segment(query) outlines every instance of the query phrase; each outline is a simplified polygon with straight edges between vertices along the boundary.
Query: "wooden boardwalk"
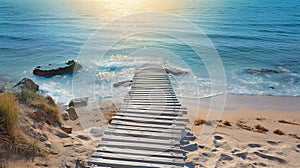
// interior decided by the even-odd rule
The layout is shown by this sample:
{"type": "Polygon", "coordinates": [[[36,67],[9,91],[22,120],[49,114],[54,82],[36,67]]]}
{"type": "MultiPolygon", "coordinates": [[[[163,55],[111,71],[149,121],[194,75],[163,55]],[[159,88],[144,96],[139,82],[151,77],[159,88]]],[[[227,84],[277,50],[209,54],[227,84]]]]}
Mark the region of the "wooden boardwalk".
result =
{"type": "Polygon", "coordinates": [[[133,83],[129,92],[125,98],[124,102],[116,116],[114,116],[112,121],[108,128],[104,133],[102,140],[97,151],[93,154],[87,164],[92,167],[106,167],[121,168],[125,167],[144,168],[163,167],[167,168],[184,167],[184,161],[180,144],[180,139],[182,138],[186,123],[188,120],[185,116],[187,109],[180,104],[173,89],[168,75],[161,66],[148,65],[141,68],[137,69],[133,79],[133,83]]]}

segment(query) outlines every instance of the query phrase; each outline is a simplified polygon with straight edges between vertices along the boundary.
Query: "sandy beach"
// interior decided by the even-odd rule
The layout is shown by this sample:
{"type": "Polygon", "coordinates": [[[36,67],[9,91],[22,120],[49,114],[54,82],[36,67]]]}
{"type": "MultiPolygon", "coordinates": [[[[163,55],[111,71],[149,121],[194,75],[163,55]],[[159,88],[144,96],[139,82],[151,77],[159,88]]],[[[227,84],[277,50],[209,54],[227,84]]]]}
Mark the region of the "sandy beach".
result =
{"type": "MultiPolygon", "coordinates": [[[[220,120],[205,121],[205,123],[198,126],[192,126],[191,131],[196,137],[195,141],[190,141],[190,144],[197,144],[198,148],[194,151],[188,152],[186,162],[192,163],[197,167],[299,167],[300,163],[298,159],[300,151],[300,107],[298,102],[300,102],[300,97],[284,97],[262,96],[248,96],[228,95],[226,101],[225,109],[220,120]],[[216,127],[212,134],[205,140],[198,136],[204,127],[215,127],[216,127]]],[[[201,100],[200,107],[198,110],[197,119],[205,120],[208,113],[210,99],[201,100]]],[[[190,101],[191,105],[196,102],[190,101]]],[[[195,110],[194,106],[189,108],[195,110]]]]}

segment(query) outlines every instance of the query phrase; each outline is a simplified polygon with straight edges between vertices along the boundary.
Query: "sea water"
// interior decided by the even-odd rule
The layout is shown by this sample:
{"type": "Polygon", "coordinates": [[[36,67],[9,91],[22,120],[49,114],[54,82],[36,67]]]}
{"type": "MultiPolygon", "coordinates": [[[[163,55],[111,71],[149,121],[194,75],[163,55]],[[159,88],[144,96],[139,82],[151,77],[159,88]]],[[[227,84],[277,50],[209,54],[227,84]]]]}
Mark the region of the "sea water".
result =
{"type": "MultiPolygon", "coordinates": [[[[300,96],[300,1],[248,0],[243,1],[233,0],[192,0],[183,1],[175,0],[164,8],[162,12],[170,13],[184,18],[201,28],[214,45],[222,61],[226,76],[227,90],[215,93],[211,93],[211,84],[209,76],[202,61],[190,48],[175,40],[155,33],[144,33],[125,38],[113,47],[106,55],[107,61],[94,62],[99,71],[95,75],[95,82],[87,84],[95,89],[95,96],[99,98],[119,96],[125,93],[128,88],[113,89],[112,84],[118,81],[132,79],[134,68],[152,62],[167,64],[174,67],[180,67],[184,69],[197,69],[192,72],[195,76],[186,75],[171,77],[177,93],[184,97],[207,97],[225,93],[251,95],[300,96]],[[151,48],[159,48],[174,54],[176,58],[170,57],[173,55],[162,55],[134,52],[144,47],[151,48]],[[272,72],[260,72],[261,68],[271,70],[272,72]],[[200,88],[200,92],[195,93],[193,89],[200,88]],[[189,84],[183,82],[192,80],[189,84]],[[180,5],[169,5],[179,3],[180,5]]],[[[74,1],[68,0],[40,1],[36,0],[0,0],[0,71],[1,85],[8,85],[24,77],[30,77],[39,84],[41,89],[56,98],[57,102],[66,103],[72,96],[72,75],[60,75],[52,77],[39,77],[32,74],[32,70],[39,65],[46,65],[52,63],[61,63],[72,59],[76,59],[86,41],[102,26],[109,22],[122,16],[126,16],[126,10],[133,12],[144,12],[139,10],[134,11],[130,8],[123,9],[121,8],[133,2],[96,0],[83,1],[79,0],[74,1]]],[[[113,27],[111,32],[107,32],[107,39],[113,34],[113,27]]],[[[170,24],[162,29],[171,29],[170,24]]],[[[147,11],[147,0],[143,10],[147,11]]],[[[188,36],[190,30],[183,30],[188,36]]],[[[188,38],[195,38],[191,34],[188,38]]]]}

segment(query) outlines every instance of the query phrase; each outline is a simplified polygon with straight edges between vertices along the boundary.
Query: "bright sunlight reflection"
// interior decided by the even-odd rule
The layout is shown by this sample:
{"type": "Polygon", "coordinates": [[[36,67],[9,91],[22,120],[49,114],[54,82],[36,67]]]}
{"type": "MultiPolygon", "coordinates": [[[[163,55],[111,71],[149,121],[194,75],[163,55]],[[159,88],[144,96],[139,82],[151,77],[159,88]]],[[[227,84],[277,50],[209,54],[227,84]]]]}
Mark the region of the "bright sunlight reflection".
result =
{"type": "Polygon", "coordinates": [[[109,21],[138,12],[147,12],[151,11],[164,12],[173,12],[171,13],[178,11],[181,3],[182,5],[183,0],[87,0],[89,1],[83,0],[78,0],[77,3],[82,7],[86,9],[90,14],[94,15],[102,21],[109,21]]]}

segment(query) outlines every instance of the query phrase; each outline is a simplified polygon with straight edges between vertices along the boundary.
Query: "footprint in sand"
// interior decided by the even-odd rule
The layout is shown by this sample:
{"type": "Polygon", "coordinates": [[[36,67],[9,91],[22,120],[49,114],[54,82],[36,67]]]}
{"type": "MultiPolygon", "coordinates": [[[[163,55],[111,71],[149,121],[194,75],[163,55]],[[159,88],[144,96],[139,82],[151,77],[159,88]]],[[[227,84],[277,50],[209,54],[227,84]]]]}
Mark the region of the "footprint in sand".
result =
{"type": "Polygon", "coordinates": [[[258,144],[249,144],[247,145],[251,148],[259,148],[263,146],[259,144],[258,144]]]}
{"type": "Polygon", "coordinates": [[[268,144],[273,145],[278,145],[280,143],[282,142],[277,141],[279,142],[273,141],[267,141],[268,144]]]}
{"type": "Polygon", "coordinates": [[[265,159],[272,161],[275,161],[279,163],[283,164],[287,163],[285,162],[287,161],[281,158],[269,155],[264,154],[256,151],[257,152],[252,153],[259,157],[265,159]]]}

